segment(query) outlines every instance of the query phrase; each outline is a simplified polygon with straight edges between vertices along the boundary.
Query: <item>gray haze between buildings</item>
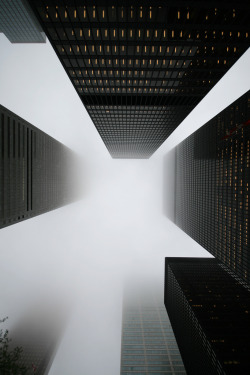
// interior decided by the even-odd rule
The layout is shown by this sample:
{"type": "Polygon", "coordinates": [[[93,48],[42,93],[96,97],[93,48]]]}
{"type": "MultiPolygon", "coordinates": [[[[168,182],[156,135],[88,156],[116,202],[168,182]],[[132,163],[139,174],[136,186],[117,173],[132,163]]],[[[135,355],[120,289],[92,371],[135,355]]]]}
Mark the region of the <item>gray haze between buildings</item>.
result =
{"type": "Polygon", "coordinates": [[[136,274],[139,280],[149,275],[161,279],[163,297],[164,261],[165,256],[208,256],[207,252],[171,222],[165,215],[165,208],[168,197],[172,200],[171,182],[167,184],[166,178],[174,175],[173,169],[164,174],[163,167],[172,164],[164,162],[164,156],[175,146],[250,88],[249,66],[250,62],[250,50],[248,50],[199,105],[149,160],[113,160],[110,156],[52,48],[49,43],[39,45],[11,44],[4,35],[0,33],[0,103],[78,153],[82,158],[82,168],[78,172],[83,180],[82,200],[70,205],[6,228],[0,231],[1,263],[1,297],[0,318],[9,316],[8,324],[11,329],[31,304],[39,298],[45,304],[55,293],[70,305],[72,312],[49,375],[86,374],[118,375],[120,368],[122,293],[123,279],[136,274]]]}

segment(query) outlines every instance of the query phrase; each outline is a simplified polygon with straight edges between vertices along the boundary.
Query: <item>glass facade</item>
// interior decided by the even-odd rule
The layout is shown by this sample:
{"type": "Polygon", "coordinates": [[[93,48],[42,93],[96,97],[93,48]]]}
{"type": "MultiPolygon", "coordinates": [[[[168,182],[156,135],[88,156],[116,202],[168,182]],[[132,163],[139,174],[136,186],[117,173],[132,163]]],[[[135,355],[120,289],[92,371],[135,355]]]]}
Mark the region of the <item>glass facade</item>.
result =
{"type": "Polygon", "coordinates": [[[158,0],[145,1],[141,4],[130,0],[125,3],[120,0],[114,1],[67,0],[62,3],[51,0],[30,0],[30,3],[79,96],[86,108],[112,157],[117,158],[148,158],[165,140],[224,74],[236,61],[248,47],[248,19],[246,15],[248,4],[245,0],[239,5],[234,2],[219,2],[218,9],[210,0],[201,6],[199,1],[186,2],[177,0],[167,5],[158,0]]]}
{"type": "Polygon", "coordinates": [[[202,246],[212,254],[223,262],[233,271],[246,282],[250,284],[249,224],[249,195],[250,173],[249,163],[250,153],[250,125],[249,121],[250,109],[250,91],[240,98],[181,143],[176,149],[176,214],[175,223],[202,246]]]}
{"type": "Polygon", "coordinates": [[[188,374],[197,375],[232,375],[247,374],[249,370],[249,358],[250,346],[248,330],[250,323],[250,288],[225,266],[215,258],[166,258],[165,275],[165,304],[177,341],[188,374]]]}
{"type": "Polygon", "coordinates": [[[127,291],[124,296],[122,330],[121,363],[121,375],[132,375],[130,374],[144,375],[148,374],[155,375],[175,374],[184,375],[186,374],[171,325],[163,303],[163,296],[160,296],[158,288],[145,288],[141,287],[140,289],[127,291]]]}
{"type": "Polygon", "coordinates": [[[86,105],[94,123],[99,122],[99,131],[105,144],[114,158],[141,158],[142,152],[145,158],[151,157],[152,152],[161,145],[162,139],[170,134],[175,124],[182,121],[184,114],[189,114],[190,107],[183,107],[181,112],[177,112],[176,107],[166,106],[129,106],[96,106],[86,105]]]}
{"type": "Polygon", "coordinates": [[[46,37],[34,15],[26,0],[1,0],[0,9],[0,32],[4,33],[11,43],[46,43],[46,37]]]}
{"type": "Polygon", "coordinates": [[[57,208],[69,203],[77,199],[74,172],[77,160],[76,156],[70,149],[4,107],[0,105],[0,142],[1,146],[0,161],[0,228],[16,223],[57,208]]]}

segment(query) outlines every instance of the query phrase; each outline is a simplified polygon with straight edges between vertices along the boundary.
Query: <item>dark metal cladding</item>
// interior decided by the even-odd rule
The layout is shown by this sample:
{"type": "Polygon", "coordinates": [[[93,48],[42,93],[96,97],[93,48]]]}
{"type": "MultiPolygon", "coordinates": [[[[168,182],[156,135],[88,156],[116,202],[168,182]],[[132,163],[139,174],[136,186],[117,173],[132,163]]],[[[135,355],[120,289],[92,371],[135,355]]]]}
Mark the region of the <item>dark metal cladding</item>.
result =
{"type": "Polygon", "coordinates": [[[250,151],[250,91],[232,104],[176,147],[176,212],[175,223],[203,247],[224,263],[241,278],[250,285],[249,220],[249,201],[250,169],[249,165],[250,151]]]}
{"type": "Polygon", "coordinates": [[[231,271],[215,258],[173,258],[167,257],[165,264],[165,304],[187,373],[191,375],[232,375],[247,374],[249,370],[249,360],[250,344],[248,330],[250,323],[250,288],[231,271]]]}
{"type": "Polygon", "coordinates": [[[45,35],[41,28],[41,26],[34,15],[28,4],[26,0],[1,0],[0,7],[0,33],[4,33],[11,43],[45,43],[46,39],[45,35]]]}
{"type": "Polygon", "coordinates": [[[1,144],[0,165],[0,228],[8,226],[49,211],[60,207],[76,200],[76,189],[72,171],[76,157],[73,151],[51,137],[4,107],[0,105],[0,146],[1,144]]]}
{"type": "Polygon", "coordinates": [[[53,47],[112,157],[117,158],[149,158],[246,50],[249,45],[248,27],[249,29],[248,2],[215,1],[181,1],[167,2],[145,0],[140,3],[132,1],[72,1],[32,0],[30,3],[53,47]]]}

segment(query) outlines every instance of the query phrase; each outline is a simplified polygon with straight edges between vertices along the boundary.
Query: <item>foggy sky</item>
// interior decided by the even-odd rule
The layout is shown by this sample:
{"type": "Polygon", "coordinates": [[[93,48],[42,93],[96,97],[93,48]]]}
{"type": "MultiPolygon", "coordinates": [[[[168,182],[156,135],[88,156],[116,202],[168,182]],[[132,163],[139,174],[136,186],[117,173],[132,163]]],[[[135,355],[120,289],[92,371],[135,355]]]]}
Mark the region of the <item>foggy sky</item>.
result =
{"type": "Polygon", "coordinates": [[[140,280],[147,275],[158,277],[163,287],[164,261],[165,256],[208,256],[207,252],[178,228],[164,215],[163,188],[163,160],[168,151],[249,89],[249,76],[250,50],[239,60],[200,104],[149,160],[112,160],[71,83],[49,43],[38,45],[12,44],[0,33],[0,103],[15,113],[77,152],[83,159],[82,174],[84,182],[83,199],[78,202],[8,227],[0,231],[1,262],[0,266],[1,294],[0,318],[9,315],[9,323],[14,325],[33,300],[39,298],[46,304],[47,297],[55,293],[72,305],[72,314],[49,375],[85,374],[90,375],[118,375],[120,368],[122,289],[123,280],[135,274],[140,280]]]}

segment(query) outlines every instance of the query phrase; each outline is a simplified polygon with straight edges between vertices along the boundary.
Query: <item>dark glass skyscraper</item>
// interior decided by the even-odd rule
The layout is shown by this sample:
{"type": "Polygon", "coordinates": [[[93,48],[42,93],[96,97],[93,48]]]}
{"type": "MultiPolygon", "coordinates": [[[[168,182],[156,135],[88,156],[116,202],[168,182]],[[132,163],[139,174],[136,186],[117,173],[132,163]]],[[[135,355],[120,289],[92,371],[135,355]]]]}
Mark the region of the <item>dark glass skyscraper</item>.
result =
{"type": "Polygon", "coordinates": [[[176,212],[175,223],[202,246],[225,264],[250,285],[249,222],[249,201],[250,169],[249,164],[250,152],[249,148],[250,144],[250,91],[236,101],[181,143],[176,149],[176,212]]]}
{"type": "Polygon", "coordinates": [[[74,170],[76,158],[75,154],[68,148],[48,135],[26,121],[4,107],[0,105],[0,143],[1,147],[0,162],[0,228],[5,227],[57,208],[69,203],[76,199],[76,189],[74,177],[74,170]]]}
{"type": "Polygon", "coordinates": [[[29,308],[15,325],[14,327],[9,329],[9,334],[11,340],[9,350],[19,346],[22,350],[18,363],[20,366],[24,366],[27,370],[27,375],[46,375],[48,374],[52,364],[63,335],[69,316],[69,308],[63,303],[58,303],[56,296],[55,295],[53,301],[49,300],[38,302],[29,307],[29,308]]]}
{"type": "Polygon", "coordinates": [[[215,258],[166,258],[165,275],[165,303],[187,373],[191,375],[232,375],[247,374],[249,370],[249,360],[250,344],[248,330],[250,323],[250,288],[231,271],[215,258]]]}
{"type": "Polygon", "coordinates": [[[121,356],[121,375],[129,375],[136,374],[145,375],[149,374],[154,375],[185,375],[186,373],[171,325],[163,303],[163,296],[159,293],[159,289],[151,284],[138,286],[138,284],[132,288],[126,290],[123,303],[122,337],[121,356]]]}
{"type": "Polygon", "coordinates": [[[1,0],[0,7],[0,32],[4,33],[11,43],[46,43],[46,37],[39,23],[34,15],[32,10],[26,0],[1,0]]]}
{"type": "Polygon", "coordinates": [[[66,0],[62,3],[55,0],[30,0],[30,3],[79,96],[86,108],[112,157],[117,158],[148,158],[165,140],[249,46],[249,19],[247,15],[248,1],[219,1],[217,5],[212,1],[201,2],[197,0],[191,2],[177,0],[166,4],[160,0],[136,2],[131,0],[125,2],[121,0],[112,1],[66,0]]]}

